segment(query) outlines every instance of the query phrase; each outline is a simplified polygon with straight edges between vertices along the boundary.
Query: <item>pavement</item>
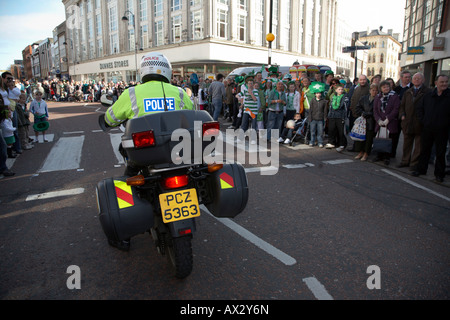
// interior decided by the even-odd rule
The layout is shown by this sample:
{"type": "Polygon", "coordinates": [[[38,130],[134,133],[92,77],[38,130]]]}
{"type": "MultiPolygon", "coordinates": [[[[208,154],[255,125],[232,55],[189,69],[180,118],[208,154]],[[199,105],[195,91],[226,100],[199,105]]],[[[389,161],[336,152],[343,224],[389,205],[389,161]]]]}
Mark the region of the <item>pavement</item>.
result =
{"type": "MultiPolygon", "coordinates": [[[[383,161],[373,162],[371,161],[376,157],[372,153],[367,161],[380,166],[386,168],[400,172],[410,177],[411,180],[418,179],[430,181],[443,186],[450,188],[450,175],[448,175],[444,178],[444,182],[440,183],[435,180],[434,171],[434,162],[430,161],[426,175],[421,175],[417,177],[412,176],[412,172],[409,167],[400,168],[396,167],[401,163],[403,144],[403,135],[401,132],[397,149],[396,157],[390,159],[390,165],[385,165],[383,161]]],[[[350,139],[349,135],[346,136],[348,144],[346,149],[340,153],[349,157],[353,160],[357,153],[352,151],[348,150],[352,148],[354,142],[350,139]]],[[[218,118],[221,125],[221,129],[224,130],[228,128],[232,123],[226,120],[224,120],[222,116],[218,118]]],[[[447,171],[450,171],[450,162],[447,165],[447,171]]],[[[327,141],[326,135],[324,139],[324,145],[327,141]]],[[[299,149],[298,152],[302,152],[302,149],[299,149]]],[[[329,151],[324,148],[324,152],[329,151]]]]}

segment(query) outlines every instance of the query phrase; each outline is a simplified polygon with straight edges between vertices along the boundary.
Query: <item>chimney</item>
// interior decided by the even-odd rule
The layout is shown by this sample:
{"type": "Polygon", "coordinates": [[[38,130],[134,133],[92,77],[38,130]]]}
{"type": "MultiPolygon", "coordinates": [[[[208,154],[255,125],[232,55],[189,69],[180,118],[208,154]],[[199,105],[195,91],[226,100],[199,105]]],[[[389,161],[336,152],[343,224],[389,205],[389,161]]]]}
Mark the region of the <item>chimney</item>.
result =
{"type": "Polygon", "coordinates": [[[393,29],[388,29],[388,33],[391,37],[393,34],[393,29]]]}
{"type": "Polygon", "coordinates": [[[380,26],[379,28],[380,32],[382,32],[383,26],[380,26]]]}

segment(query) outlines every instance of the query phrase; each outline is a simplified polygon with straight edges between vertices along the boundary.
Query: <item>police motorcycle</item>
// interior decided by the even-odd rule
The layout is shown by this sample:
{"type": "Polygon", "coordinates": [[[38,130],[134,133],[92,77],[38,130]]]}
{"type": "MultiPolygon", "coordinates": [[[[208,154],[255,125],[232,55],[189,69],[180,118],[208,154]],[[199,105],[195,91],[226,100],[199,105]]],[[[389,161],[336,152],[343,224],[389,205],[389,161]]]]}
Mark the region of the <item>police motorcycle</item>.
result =
{"type": "MultiPolygon", "coordinates": [[[[166,111],[150,114],[128,120],[124,125],[124,133],[122,137],[121,151],[127,165],[131,164],[138,172],[132,175],[127,175],[105,179],[99,182],[96,188],[100,223],[110,245],[128,250],[130,238],[149,231],[159,254],[167,256],[175,277],[181,279],[187,277],[193,269],[192,237],[196,230],[196,220],[201,214],[200,205],[204,205],[215,217],[234,218],[245,209],[248,199],[248,187],[246,173],[241,165],[234,163],[226,164],[206,163],[203,156],[205,149],[211,150],[219,132],[219,126],[206,111],[196,110],[180,110],[166,111]],[[172,139],[172,133],[177,129],[182,129],[186,133],[182,140],[172,139]],[[202,156],[198,157],[199,149],[202,156]]],[[[110,130],[102,114],[99,118],[99,125],[106,132],[110,130]]]]}

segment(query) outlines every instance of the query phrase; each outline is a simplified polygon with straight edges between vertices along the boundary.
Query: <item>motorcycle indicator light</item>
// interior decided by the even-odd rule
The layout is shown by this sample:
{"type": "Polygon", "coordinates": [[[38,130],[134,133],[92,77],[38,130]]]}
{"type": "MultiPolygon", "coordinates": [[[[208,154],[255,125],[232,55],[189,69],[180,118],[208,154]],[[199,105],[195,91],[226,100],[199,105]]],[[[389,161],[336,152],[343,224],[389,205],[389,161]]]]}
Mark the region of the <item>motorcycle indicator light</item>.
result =
{"type": "Polygon", "coordinates": [[[183,187],[187,185],[189,181],[188,175],[183,175],[181,176],[176,176],[167,178],[163,180],[163,184],[166,189],[174,189],[183,187]]]}
{"type": "Polygon", "coordinates": [[[202,135],[205,136],[217,136],[219,132],[220,128],[220,126],[219,122],[208,122],[202,124],[202,135]]]}
{"type": "Polygon", "coordinates": [[[211,173],[215,172],[223,168],[223,164],[218,164],[214,163],[212,164],[208,164],[208,172],[211,173]]]}
{"type": "Polygon", "coordinates": [[[145,179],[143,175],[138,175],[126,179],[126,181],[127,185],[132,186],[141,186],[145,184],[145,179]]]}
{"type": "Polygon", "coordinates": [[[143,148],[153,146],[155,145],[155,140],[154,133],[151,129],[150,131],[141,132],[132,134],[132,138],[134,145],[135,148],[143,148]]]}

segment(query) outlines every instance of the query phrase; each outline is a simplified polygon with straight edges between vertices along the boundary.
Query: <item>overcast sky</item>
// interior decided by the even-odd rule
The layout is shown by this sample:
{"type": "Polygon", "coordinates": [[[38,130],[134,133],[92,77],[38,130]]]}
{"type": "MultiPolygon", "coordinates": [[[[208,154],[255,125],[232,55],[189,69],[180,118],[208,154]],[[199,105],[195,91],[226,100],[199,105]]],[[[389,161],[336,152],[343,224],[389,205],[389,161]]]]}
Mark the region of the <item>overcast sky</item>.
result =
{"type": "MultiPolygon", "coordinates": [[[[22,51],[28,45],[36,41],[51,37],[53,29],[65,20],[64,6],[61,0],[0,0],[0,22],[2,26],[2,35],[0,38],[0,69],[6,69],[15,59],[22,60],[22,51]]],[[[403,33],[404,10],[405,0],[338,0],[340,9],[340,16],[351,26],[355,28],[355,31],[362,31],[367,30],[367,26],[371,29],[376,29],[383,25],[383,30],[393,29],[395,33],[403,33]]]]}

